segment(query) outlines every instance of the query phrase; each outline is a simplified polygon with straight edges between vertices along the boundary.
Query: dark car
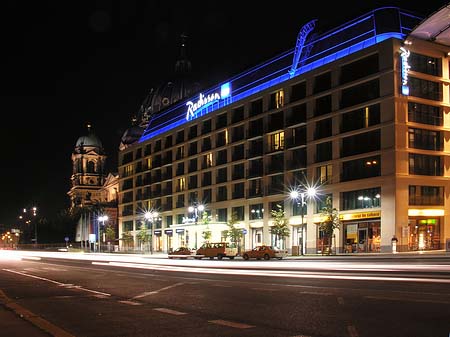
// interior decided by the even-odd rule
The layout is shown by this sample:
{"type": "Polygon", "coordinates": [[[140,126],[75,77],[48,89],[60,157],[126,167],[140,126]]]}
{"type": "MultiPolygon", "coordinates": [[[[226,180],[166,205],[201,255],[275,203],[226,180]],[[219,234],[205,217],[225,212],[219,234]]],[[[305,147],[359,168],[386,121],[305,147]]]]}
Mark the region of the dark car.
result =
{"type": "Polygon", "coordinates": [[[274,247],[266,245],[262,245],[256,247],[251,250],[245,251],[242,256],[245,260],[249,260],[250,258],[254,258],[258,260],[262,259],[267,260],[271,259],[272,258],[276,258],[280,260],[285,257],[287,256],[287,250],[283,249],[274,248],[274,247]]]}
{"type": "Polygon", "coordinates": [[[187,247],[179,247],[169,254],[168,257],[169,259],[176,258],[186,258],[192,255],[194,253],[187,247]]]}

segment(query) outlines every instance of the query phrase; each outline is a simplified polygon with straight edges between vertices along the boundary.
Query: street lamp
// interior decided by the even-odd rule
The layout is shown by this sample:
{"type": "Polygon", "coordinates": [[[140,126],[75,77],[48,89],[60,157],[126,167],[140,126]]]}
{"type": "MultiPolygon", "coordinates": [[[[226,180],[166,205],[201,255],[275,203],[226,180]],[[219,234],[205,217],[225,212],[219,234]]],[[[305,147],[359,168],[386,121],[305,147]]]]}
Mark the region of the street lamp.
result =
{"type": "MultiPolygon", "coordinates": [[[[188,207],[188,211],[189,213],[193,213],[193,219],[196,225],[198,224],[198,220],[200,216],[202,216],[203,211],[205,210],[205,206],[202,204],[197,203],[199,202],[194,202],[194,204],[193,205],[188,207]]],[[[195,248],[199,247],[198,246],[197,228],[195,228],[195,248]]]]}
{"type": "MultiPolygon", "coordinates": [[[[305,190],[301,190],[301,189],[297,187],[291,190],[289,194],[291,199],[297,203],[293,204],[295,205],[294,211],[294,215],[297,215],[296,209],[300,209],[301,221],[302,228],[304,224],[305,206],[307,204],[307,200],[315,197],[316,193],[317,193],[317,189],[314,187],[309,186],[305,190]]],[[[302,234],[301,251],[301,255],[303,255],[303,232],[302,234]]]]}
{"type": "Polygon", "coordinates": [[[156,211],[146,211],[144,214],[144,216],[145,222],[149,222],[150,224],[150,252],[152,255],[153,251],[153,228],[153,222],[157,220],[159,215],[160,214],[156,211]]]}
{"type": "MultiPolygon", "coordinates": [[[[106,214],[98,217],[98,222],[100,222],[102,223],[102,227],[104,230],[105,222],[106,221],[109,219],[107,215],[106,214]]],[[[98,225],[98,247],[99,253],[101,250],[101,232],[100,225],[98,225]]]]}

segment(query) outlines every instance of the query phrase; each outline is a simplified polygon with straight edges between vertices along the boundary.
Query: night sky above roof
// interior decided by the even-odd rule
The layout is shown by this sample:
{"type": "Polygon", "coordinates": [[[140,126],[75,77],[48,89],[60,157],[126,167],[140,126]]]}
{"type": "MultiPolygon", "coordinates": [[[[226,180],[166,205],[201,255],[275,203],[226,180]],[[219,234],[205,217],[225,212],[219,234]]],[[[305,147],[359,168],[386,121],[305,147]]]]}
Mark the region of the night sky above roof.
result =
{"type": "Polygon", "coordinates": [[[187,52],[194,74],[202,84],[213,85],[294,47],[297,35],[302,25],[313,19],[318,19],[317,29],[323,32],[378,7],[392,5],[426,16],[431,14],[448,3],[441,1],[413,2],[407,1],[374,1],[369,4],[361,1],[342,1],[337,3],[302,6],[302,2],[287,2],[284,7],[275,3],[267,5],[257,1],[205,1],[184,3],[165,1],[103,1],[78,2],[54,1],[2,1],[0,19],[2,36],[1,61],[3,86],[0,103],[3,119],[0,132],[2,139],[2,163],[0,167],[3,187],[0,203],[0,223],[12,228],[21,208],[37,205],[41,215],[51,219],[59,211],[69,206],[68,192],[72,167],[71,154],[79,137],[85,133],[87,122],[92,123],[92,129],[102,143],[106,152],[109,171],[117,171],[117,153],[121,136],[130,125],[132,115],[137,113],[141,104],[150,90],[171,79],[179,52],[180,34],[188,34],[187,52]]]}

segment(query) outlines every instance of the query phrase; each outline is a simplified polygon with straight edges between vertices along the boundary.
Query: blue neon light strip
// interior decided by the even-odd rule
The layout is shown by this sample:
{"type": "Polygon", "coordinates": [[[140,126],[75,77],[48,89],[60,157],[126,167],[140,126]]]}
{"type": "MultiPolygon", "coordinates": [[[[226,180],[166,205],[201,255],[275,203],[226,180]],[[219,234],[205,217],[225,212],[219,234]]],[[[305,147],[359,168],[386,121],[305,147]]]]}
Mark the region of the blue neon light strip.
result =
{"type": "MultiPolygon", "coordinates": [[[[301,61],[295,72],[295,76],[305,73],[349,55],[391,38],[403,39],[421,19],[405,12],[399,12],[412,27],[405,27],[400,24],[399,31],[376,34],[375,15],[379,15],[384,9],[399,11],[394,7],[385,7],[371,12],[333,30],[309,42],[305,47],[309,46],[311,50],[310,55],[301,61]]],[[[288,72],[292,65],[292,57],[294,48],[264,63],[234,77],[220,85],[206,91],[205,95],[220,91],[222,85],[231,83],[231,95],[227,98],[216,101],[196,112],[195,119],[200,117],[286,81],[291,78],[288,72]]],[[[158,112],[150,122],[139,142],[145,141],[191,121],[186,121],[186,101],[195,101],[197,97],[192,97],[177,104],[164,111],[158,112]]]]}

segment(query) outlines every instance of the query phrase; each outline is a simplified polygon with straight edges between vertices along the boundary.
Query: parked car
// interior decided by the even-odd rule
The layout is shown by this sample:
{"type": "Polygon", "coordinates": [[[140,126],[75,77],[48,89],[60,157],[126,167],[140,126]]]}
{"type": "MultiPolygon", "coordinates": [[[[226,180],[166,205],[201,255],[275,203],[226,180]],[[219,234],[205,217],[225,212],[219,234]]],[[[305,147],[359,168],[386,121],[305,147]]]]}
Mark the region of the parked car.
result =
{"type": "Polygon", "coordinates": [[[260,245],[262,246],[257,246],[250,250],[245,251],[242,255],[245,260],[249,260],[250,258],[254,258],[258,260],[262,259],[267,260],[271,259],[272,258],[276,258],[280,260],[285,257],[287,256],[287,250],[285,249],[281,249],[275,248],[271,246],[265,245],[260,245]]]}
{"type": "Polygon", "coordinates": [[[225,257],[230,259],[234,259],[234,258],[238,253],[237,247],[231,247],[230,243],[226,242],[219,242],[217,243],[204,243],[196,252],[195,258],[200,259],[203,257],[208,257],[213,260],[216,256],[220,261],[225,257]]]}
{"type": "Polygon", "coordinates": [[[169,254],[168,253],[168,257],[169,259],[176,258],[186,258],[190,256],[194,253],[192,250],[187,247],[179,247],[169,254]]]}

